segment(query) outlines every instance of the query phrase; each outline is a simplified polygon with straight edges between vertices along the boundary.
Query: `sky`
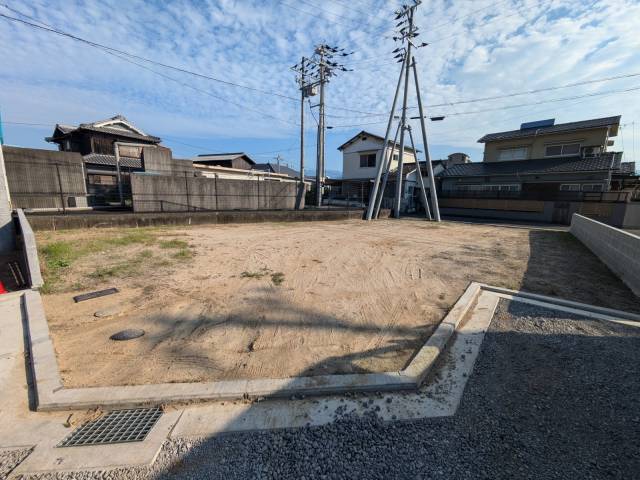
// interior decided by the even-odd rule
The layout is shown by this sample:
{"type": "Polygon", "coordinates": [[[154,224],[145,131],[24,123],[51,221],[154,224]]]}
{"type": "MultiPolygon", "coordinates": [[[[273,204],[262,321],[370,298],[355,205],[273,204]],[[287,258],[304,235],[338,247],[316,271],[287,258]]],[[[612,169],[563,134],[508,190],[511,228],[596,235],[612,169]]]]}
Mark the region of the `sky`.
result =
{"type": "MultiPolygon", "coordinates": [[[[378,0],[176,0],[171,2],[136,0],[2,0],[0,14],[51,26],[72,34],[147,59],[224,81],[215,81],[119,55],[0,17],[0,107],[6,144],[39,148],[55,148],[43,139],[52,133],[55,123],[75,124],[95,121],[121,114],[149,134],[158,135],[178,159],[205,153],[245,151],[258,162],[274,161],[276,155],[295,169],[299,164],[299,92],[292,66],[313,52],[316,44],[326,43],[354,53],[339,59],[352,71],[339,72],[326,87],[327,120],[326,163],[330,176],[337,176],[343,162],[337,147],[363,129],[383,136],[400,67],[394,59],[394,12],[401,2],[378,0]],[[239,83],[247,89],[222,82],[239,83]]],[[[416,51],[421,92],[428,116],[445,115],[443,122],[427,122],[428,144],[432,160],[463,151],[475,161],[482,161],[482,145],[476,141],[486,133],[517,129],[524,122],[555,117],[557,123],[622,114],[622,127],[613,149],[625,152],[624,160],[633,162],[636,149],[640,153],[640,36],[636,30],[640,13],[640,0],[424,0],[416,12],[419,40],[430,44],[416,51]],[[583,85],[505,97],[510,94],[575,84],[583,85]]],[[[307,167],[314,170],[317,108],[305,107],[305,155],[307,167]]],[[[415,89],[411,83],[408,105],[415,117],[415,89]]],[[[418,120],[412,120],[414,131],[419,134],[418,120]]],[[[423,150],[422,139],[417,134],[417,147],[423,150]]]]}

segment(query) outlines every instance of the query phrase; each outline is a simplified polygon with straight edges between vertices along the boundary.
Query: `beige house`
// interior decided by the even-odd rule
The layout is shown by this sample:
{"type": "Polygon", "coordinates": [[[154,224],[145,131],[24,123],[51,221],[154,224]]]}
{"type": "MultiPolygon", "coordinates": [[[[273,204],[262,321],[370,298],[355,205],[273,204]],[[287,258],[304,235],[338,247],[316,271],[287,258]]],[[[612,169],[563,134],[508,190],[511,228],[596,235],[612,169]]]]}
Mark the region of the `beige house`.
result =
{"type": "Polygon", "coordinates": [[[556,124],[553,119],[521,124],[520,129],[487,134],[477,141],[485,144],[484,162],[457,165],[440,173],[442,195],[451,197],[520,198],[531,200],[555,200],[582,199],[586,194],[591,199],[598,198],[598,192],[621,191],[636,185],[635,162],[622,162],[623,153],[610,150],[619,131],[620,115],[572,122],[556,124]]]}
{"type": "MultiPolygon", "coordinates": [[[[376,175],[378,165],[383,157],[382,153],[384,141],[383,137],[364,131],[362,131],[337,148],[342,152],[343,158],[342,180],[367,180],[374,179],[376,175]]],[[[398,168],[399,156],[399,145],[394,145],[390,140],[386,151],[388,156],[391,152],[393,156],[391,166],[392,171],[398,168]]],[[[415,153],[413,149],[405,146],[403,162],[406,164],[415,163],[416,159],[415,153]]]]}
{"type": "Polygon", "coordinates": [[[620,116],[616,116],[562,124],[555,124],[553,119],[523,124],[519,130],[489,134],[478,141],[485,144],[484,155],[484,162],[498,162],[537,159],[546,159],[576,157],[584,158],[597,156],[607,151],[607,147],[613,146],[613,141],[609,138],[617,136],[620,116]]]}

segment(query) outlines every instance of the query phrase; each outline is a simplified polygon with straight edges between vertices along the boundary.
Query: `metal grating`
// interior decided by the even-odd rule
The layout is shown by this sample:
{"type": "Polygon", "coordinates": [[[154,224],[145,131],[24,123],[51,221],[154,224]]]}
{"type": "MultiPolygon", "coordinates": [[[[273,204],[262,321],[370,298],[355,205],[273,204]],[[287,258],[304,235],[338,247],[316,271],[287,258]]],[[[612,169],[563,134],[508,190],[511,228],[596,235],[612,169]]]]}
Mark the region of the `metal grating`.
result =
{"type": "Polygon", "coordinates": [[[148,409],[143,408],[112,411],[96,420],[88,422],[77,429],[62,441],[57,447],[67,447],[91,445],[100,445],[143,441],[156,423],[162,414],[162,410],[157,407],[148,409]]]}

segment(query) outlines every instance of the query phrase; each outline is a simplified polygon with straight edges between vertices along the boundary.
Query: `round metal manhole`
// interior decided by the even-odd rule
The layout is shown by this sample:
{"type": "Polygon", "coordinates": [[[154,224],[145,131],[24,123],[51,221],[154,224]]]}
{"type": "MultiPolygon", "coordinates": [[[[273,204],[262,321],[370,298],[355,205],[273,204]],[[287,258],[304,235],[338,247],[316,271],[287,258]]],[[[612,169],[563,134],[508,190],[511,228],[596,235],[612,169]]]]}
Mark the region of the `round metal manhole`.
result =
{"type": "Polygon", "coordinates": [[[134,339],[143,336],[145,333],[145,331],[141,329],[125,329],[110,336],[110,340],[122,341],[134,339]]]}

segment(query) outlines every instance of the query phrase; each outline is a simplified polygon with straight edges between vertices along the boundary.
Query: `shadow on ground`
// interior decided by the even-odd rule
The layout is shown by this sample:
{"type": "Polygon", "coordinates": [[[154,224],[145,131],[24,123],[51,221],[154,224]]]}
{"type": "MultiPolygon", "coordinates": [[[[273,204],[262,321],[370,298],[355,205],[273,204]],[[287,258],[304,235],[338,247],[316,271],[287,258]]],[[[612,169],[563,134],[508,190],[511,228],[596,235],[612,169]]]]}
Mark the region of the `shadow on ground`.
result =
{"type": "Polygon", "coordinates": [[[640,313],[640,299],[597,257],[569,232],[532,230],[529,234],[530,257],[523,277],[521,290],[611,308],[640,313]]]}
{"type": "MultiPolygon", "coordinates": [[[[588,319],[518,303],[503,301],[486,336],[472,376],[469,380],[459,410],[454,417],[383,423],[372,415],[361,419],[347,418],[328,425],[292,430],[226,435],[190,442],[191,448],[152,477],[156,480],[187,478],[572,478],[634,478],[640,469],[640,460],[636,453],[640,440],[640,402],[635,401],[640,391],[640,329],[588,319]]],[[[173,441],[167,444],[163,453],[182,449],[184,441],[173,441]]]]}

